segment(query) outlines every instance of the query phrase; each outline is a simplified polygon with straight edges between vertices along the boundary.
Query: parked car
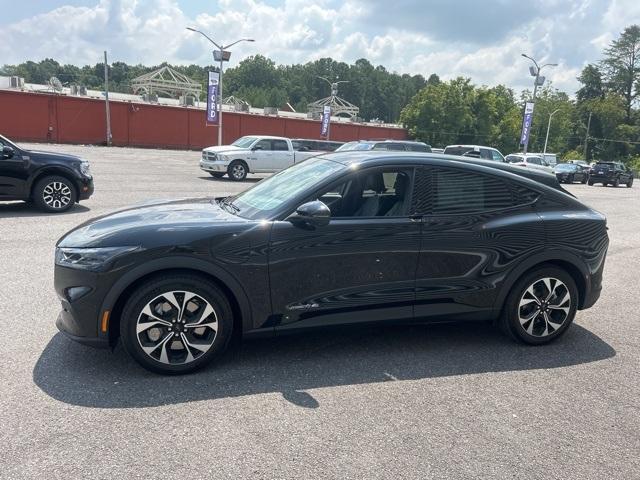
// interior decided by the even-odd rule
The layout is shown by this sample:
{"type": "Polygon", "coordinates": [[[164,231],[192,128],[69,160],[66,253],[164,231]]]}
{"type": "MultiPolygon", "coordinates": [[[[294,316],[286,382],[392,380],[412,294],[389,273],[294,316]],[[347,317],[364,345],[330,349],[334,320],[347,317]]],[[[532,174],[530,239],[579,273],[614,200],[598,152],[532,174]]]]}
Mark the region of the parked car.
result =
{"type": "Polygon", "coordinates": [[[557,155],[554,153],[545,153],[529,152],[533,155],[535,155],[541,157],[549,166],[554,167],[558,163],[557,160],[557,155]]]}
{"type": "Polygon", "coordinates": [[[280,171],[290,166],[320,154],[320,152],[296,151],[290,139],[283,137],[259,136],[243,136],[230,145],[208,147],[203,150],[200,162],[200,168],[216,178],[220,178],[227,174],[232,181],[243,181],[249,173],[272,173],[280,171]]]}
{"type": "Polygon", "coordinates": [[[516,154],[510,154],[505,157],[507,162],[512,164],[524,167],[528,167],[539,170],[549,173],[553,174],[554,170],[541,156],[530,154],[514,153],[516,154]]]}
{"type": "Polygon", "coordinates": [[[560,163],[555,166],[554,170],[557,178],[560,183],[573,183],[577,181],[584,184],[588,181],[590,167],[575,163],[560,163]]]}
{"type": "Polygon", "coordinates": [[[371,140],[359,140],[361,141],[348,142],[336,150],[337,152],[352,151],[402,151],[425,152],[431,152],[431,147],[423,142],[396,140],[383,140],[379,141],[371,140]]]}
{"type": "Polygon", "coordinates": [[[581,165],[582,166],[586,168],[591,168],[591,165],[587,162],[584,160],[567,160],[566,163],[575,164],[581,165]]]}
{"type": "Polygon", "coordinates": [[[303,139],[293,139],[291,140],[294,150],[299,151],[314,151],[324,153],[328,152],[332,152],[344,144],[344,142],[330,141],[325,140],[303,139]]]}
{"type": "Polygon", "coordinates": [[[450,145],[444,148],[443,153],[449,155],[456,155],[463,156],[463,155],[474,158],[480,158],[504,163],[505,159],[500,151],[494,148],[490,147],[474,145],[450,145]]]}
{"type": "Polygon", "coordinates": [[[270,335],[318,327],[393,321],[494,320],[515,339],[528,344],[543,344],[560,337],[569,327],[577,311],[591,307],[598,299],[608,243],[605,217],[564,191],[553,176],[529,169],[468,158],[444,158],[395,152],[343,152],[312,158],[262,181],[237,196],[213,199],[185,200],[134,207],[89,221],[63,236],[56,245],[55,288],[63,306],[56,326],[76,341],[96,346],[113,346],[119,339],[132,357],[148,370],[170,374],[186,373],[210,363],[224,351],[233,335],[270,335]]]}
{"type": "Polygon", "coordinates": [[[71,155],[24,149],[0,134],[0,146],[2,150],[0,161],[0,201],[20,200],[32,202],[41,210],[51,213],[59,213],[70,209],[75,203],[90,198],[94,191],[93,177],[90,172],[89,162],[78,157],[71,155]]]}
{"type": "Polygon", "coordinates": [[[444,148],[436,148],[432,147],[431,149],[432,153],[437,153],[441,154],[444,153],[444,148]]]}
{"type": "Polygon", "coordinates": [[[605,186],[610,185],[617,187],[621,184],[623,184],[630,188],[633,184],[634,176],[633,171],[621,163],[617,162],[604,162],[598,161],[591,169],[590,176],[588,182],[589,185],[593,185],[597,183],[601,183],[605,186]]]}

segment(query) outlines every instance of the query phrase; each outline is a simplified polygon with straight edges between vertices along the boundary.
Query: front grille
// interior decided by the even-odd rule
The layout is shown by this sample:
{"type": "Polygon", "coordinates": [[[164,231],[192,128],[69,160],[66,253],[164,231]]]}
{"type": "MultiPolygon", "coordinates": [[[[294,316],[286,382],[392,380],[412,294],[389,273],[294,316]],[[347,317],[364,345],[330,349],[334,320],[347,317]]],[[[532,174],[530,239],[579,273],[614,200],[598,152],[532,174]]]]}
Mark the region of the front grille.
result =
{"type": "Polygon", "coordinates": [[[203,152],[202,155],[202,159],[204,160],[211,161],[215,161],[217,160],[217,156],[216,153],[208,152],[203,152]]]}

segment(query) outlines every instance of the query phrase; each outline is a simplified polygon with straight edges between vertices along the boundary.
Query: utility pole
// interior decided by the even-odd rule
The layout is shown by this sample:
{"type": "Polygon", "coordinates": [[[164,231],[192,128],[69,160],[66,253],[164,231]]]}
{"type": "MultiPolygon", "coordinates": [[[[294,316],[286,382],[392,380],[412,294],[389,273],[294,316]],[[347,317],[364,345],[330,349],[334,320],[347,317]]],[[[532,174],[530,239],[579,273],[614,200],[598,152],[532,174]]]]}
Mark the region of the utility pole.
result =
{"type": "MultiPolygon", "coordinates": [[[[540,75],[541,70],[548,66],[554,67],[558,64],[550,63],[540,66],[535,59],[523,53],[520,55],[530,60],[534,63],[535,67],[530,66],[530,72],[531,76],[535,77],[534,82],[534,87],[533,94],[531,102],[535,105],[535,100],[537,92],[538,86],[543,86],[546,77],[540,75]]],[[[526,141],[523,146],[523,153],[526,154],[528,149],[528,135],[526,141]]],[[[533,120],[533,110],[531,116],[531,120],[533,120]]]]}
{"type": "Polygon", "coordinates": [[[559,111],[559,109],[555,109],[549,116],[548,125],[545,140],[543,152],[543,158],[546,154],[547,147],[549,135],[552,116],[559,111]]]}
{"type": "Polygon", "coordinates": [[[219,70],[218,93],[219,116],[218,119],[219,124],[218,127],[218,146],[222,145],[223,118],[223,104],[222,83],[223,71],[224,51],[222,47],[220,49],[220,63],[219,70]]]}
{"type": "Polygon", "coordinates": [[[106,123],[106,136],[107,146],[111,146],[112,142],[112,138],[110,118],[109,95],[108,74],[107,51],[104,51],[104,73],[105,95],[106,123]]]}
{"type": "Polygon", "coordinates": [[[592,112],[589,113],[589,114],[587,127],[585,139],[584,152],[584,160],[587,161],[588,143],[590,127],[591,120],[592,116],[592,112]]]}

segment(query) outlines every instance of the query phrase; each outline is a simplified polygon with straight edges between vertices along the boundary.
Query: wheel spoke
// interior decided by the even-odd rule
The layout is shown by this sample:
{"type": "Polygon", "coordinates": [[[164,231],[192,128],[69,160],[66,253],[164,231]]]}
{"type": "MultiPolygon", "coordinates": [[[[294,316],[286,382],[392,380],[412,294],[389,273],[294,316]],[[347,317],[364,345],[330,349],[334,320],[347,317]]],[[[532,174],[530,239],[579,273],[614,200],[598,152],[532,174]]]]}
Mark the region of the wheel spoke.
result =
{"type": "Polygon", "coordinates": [[[154,320],[156,321],[152,321],[143,323],[138,323],[137,326],[137,334],[139,334],[144,331],[145,331],[154,326],[160,325],[164,326],[171,327],[172,323],[161,320],[154,320]]]}

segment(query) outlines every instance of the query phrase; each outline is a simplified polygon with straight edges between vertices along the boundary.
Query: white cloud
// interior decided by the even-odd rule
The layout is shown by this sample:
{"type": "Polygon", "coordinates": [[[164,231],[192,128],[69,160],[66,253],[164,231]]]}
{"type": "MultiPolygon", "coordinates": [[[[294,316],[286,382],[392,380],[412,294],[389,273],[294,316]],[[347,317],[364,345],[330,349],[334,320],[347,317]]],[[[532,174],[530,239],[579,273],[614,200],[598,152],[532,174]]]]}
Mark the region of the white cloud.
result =
{"type": "Polygon", "coordinates": [[[97,0],[93,7],[62,6],[45,13],[0,27],[0,57],[6,64],[51,57],[64,63],[93,64],[100,61],[104,49],[108,50],[112,59],[134,63],[155,64],[165,62],[211,64],[210,45],[198,35],[184,30],[189,25],[210,33],[217,42],[230,42],[243,37],[255,37],[256,43],[242,43],[233,47],[232,65],[251,54],[261,53],[280,63],[303,62],[328,56],[348,63],[364,57],[393,71],[404,73],[437,74],[444,78],[469,75],[475,83],[491,85],[503,83],[518,90],[531,87],[527,61],[519,55],[524,52],[544,61],[559,63],[558,67],[547,70],[547,77],[559,88],[574,92],[578,85],[575,78],[586,63],[598,61],[603,48],[629,24],[640,23],[640,2],[635,0],[543,0],[525,5],[503,0],[488,0],[482,4],[469,0],[454,3],[447,0],[396,0],[392,3],[375,0],[319,0],[283,0],[279,3],[265,0],[219,0],[215,12],[186,15],[178,0],[97,0]]]}

